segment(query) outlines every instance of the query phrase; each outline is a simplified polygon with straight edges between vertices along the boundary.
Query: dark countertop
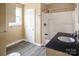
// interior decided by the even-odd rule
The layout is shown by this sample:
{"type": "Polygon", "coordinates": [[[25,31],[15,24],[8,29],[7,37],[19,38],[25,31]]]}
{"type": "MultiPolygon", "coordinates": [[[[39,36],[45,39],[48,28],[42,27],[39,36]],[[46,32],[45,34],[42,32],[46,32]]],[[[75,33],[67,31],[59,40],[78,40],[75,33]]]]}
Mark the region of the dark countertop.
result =
{"type": "Polygon", "coordinates": [[[78,52],[79,48],[78,49],[79,45],[79,44],[76,43],[76,41],[73,43],[68,43],[59,41],[58,38],[60,36],[65,36],[75,38],[73,35],[67,33],[63,33],[59,32],[51,39],[51,42],[50,40],[46,46],[48,48],[57,50],[71,55],[75,56],[79,55],[79,50],[78,52]]]}

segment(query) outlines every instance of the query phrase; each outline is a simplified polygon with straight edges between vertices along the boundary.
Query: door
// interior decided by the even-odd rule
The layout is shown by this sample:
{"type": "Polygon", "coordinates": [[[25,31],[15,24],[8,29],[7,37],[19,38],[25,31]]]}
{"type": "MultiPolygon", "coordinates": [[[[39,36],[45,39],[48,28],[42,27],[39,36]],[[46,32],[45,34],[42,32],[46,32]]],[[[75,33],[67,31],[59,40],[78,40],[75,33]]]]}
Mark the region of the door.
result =
{"type": "Polygon", "coordinates": [[[25,25],[25,37],[28,42],[34,43],[35,41],[35,9],[26,9],[25,12],[25,21],[24,19],[25,25]]]}

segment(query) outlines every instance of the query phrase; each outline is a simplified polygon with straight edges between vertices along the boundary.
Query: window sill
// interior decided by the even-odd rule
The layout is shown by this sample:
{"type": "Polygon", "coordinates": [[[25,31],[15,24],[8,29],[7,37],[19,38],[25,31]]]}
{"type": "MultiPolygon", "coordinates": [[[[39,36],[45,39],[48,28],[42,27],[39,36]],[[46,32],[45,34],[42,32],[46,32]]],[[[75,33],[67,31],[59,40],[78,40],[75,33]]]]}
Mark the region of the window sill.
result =
{"type": "Polygon", "coordinates": [[[13,27],[22,26],[22,24],[13,23],[9,23],[8,25],[9,27],[13,27]]]}

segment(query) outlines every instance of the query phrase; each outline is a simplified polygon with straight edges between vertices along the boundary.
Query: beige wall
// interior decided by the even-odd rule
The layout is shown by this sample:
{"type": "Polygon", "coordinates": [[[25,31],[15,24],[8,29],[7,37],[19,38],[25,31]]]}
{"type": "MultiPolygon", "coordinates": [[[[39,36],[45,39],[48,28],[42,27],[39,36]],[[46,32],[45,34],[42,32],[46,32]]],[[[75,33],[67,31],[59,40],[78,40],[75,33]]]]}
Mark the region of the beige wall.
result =
{"type": "Polygon", "coordinates": [[[5,4],[1,3],[3,4],[0,4],[0,32],[3,32],[4,31],[6,27],[6,24],[5,15],[6,17],[5,12],[5,4]]]}
{"type": "Polygon", "coordinates": [[[76,7],[74,3],[52,3],[50,4],[41,4],[43,5],[42,9],[42,13],[43,12],[47,11],[45,12],[51,12],[49,13],[54,12],[59,12],[70,11],[75,10],[75,6],[76,7]],[[46,9],[47,9],[48,10],[46,10],[46,9]],[[44,11],[44,10],[45,10],[45,11],[44,11]]]}
{"type": "MultiPolygon", "coordinates": [[[[6,45],[7,45],[14,42],[18,40],[21,40],[23,37],[23,32],[22,28],[23,30],[23,25],[21,26],[17,26],[9,27],[8,24],[10,22],[15,22],[16,18],[15,20],[15,14],[16,16],[15,11],[16,5],[18,7],[22,7],[23,9],[23,5],[19,4],[15,4],[11,3],[13,4],[0,4],[0,55],[6,55],[6,45]]],[[[22,17],[22,19],[23,19],[23,18],[22,17]]]]}
{"type": "Polygon", "coordinates": [[[43,3],[41,3],[41,11],[47,13],[47,12],[48,8],[47,10],[47,5],[43,3]]]}
{"type": "Polygon", "coordinates": [[[0,4],[0,56],[5,55],[6,55],[6,49],[5,44],[6,40],[5,42],[6,38],[5,40],[6,37],[5,34],[6,34],[5,30],[6,26],[6,22],[5,17],[6,16],[5,13],[5,4],[1,3],[3,4],[0,4]]]}
{"type": "MultiPolygon", "coordinates": [[[[21,40],[23,37],[23,29],[22,31],[23,27],[21,26],[11,26],[13,27],[8,26],[8,23],[11,22],[15,22],[16,18],[15,17],[16,14],[14,13],[16,12],[15,9],[16,7],[20,7],[23,8],[23,5],[19,4],[15,4],[11,3],[13,4],[6,4],[6,25],[7,23],[6,27],[8,32],[7,31],[6,40],[6,45],[14,42],[18,40],[21,40]]],[[[23,20],[23,19],[22,18],[22,20],[23,20]]]]}
{"type": "Polygon", "coordinates": [[[29,9],[35,8],[36,10],[36,37],[35,42],[39,44],[41,44],[41,15],[40,17],[41,13],[41,4],[39,3],[31,3],[33,4],[28,3],[30,4],[25,4],[24,6],[24,10],[29,9]]]}

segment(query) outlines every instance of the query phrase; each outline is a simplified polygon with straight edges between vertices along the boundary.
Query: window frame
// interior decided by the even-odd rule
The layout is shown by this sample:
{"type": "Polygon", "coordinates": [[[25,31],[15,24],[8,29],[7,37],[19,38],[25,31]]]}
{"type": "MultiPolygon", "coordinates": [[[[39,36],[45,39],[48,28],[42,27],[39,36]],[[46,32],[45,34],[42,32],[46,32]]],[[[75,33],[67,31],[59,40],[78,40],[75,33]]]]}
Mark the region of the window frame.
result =
{"type": "Polygon", "coordinates": [[[16,9],[15,9],[15,19],[16,19],[16,21],[15,22],[10,22],[8,25],[10,26],[21,26],[22,25],[22,8],[21,7],[16,7],[16,9]],[[17,21],[17,17],[19,17],[19,21],[17,21]],[[19,13],[17,14],[17,9],[19,13]],[[17,16],[17,15],[19,15],[17,16]]]}

